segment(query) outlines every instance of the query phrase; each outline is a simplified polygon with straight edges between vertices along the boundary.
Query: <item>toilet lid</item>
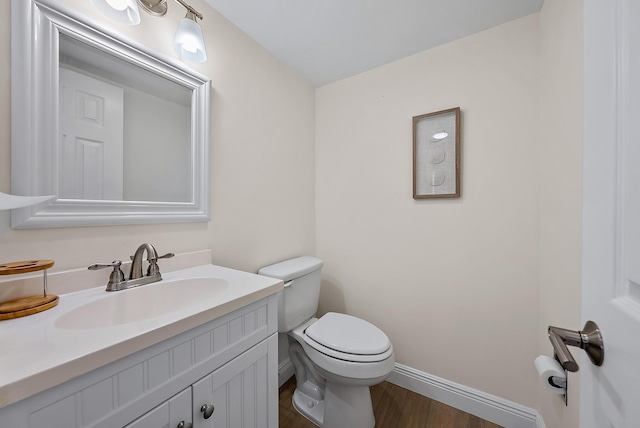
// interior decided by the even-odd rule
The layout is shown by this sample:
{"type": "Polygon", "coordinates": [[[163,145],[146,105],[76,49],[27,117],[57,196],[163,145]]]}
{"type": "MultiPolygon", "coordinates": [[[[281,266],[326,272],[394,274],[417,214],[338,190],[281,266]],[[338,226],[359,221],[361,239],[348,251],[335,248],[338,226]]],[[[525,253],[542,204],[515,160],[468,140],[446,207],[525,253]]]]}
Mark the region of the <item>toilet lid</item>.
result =
{"type": "Polygon", "coordinates": [[[326,347],[342,353],[361,355],[371,355],[382,354],[390,348],[391,344],[385,333],[372,324],[359,318],[343,314],[335,313],[328,313],[307,328],[305,332],[306,336],[326,347]]]}

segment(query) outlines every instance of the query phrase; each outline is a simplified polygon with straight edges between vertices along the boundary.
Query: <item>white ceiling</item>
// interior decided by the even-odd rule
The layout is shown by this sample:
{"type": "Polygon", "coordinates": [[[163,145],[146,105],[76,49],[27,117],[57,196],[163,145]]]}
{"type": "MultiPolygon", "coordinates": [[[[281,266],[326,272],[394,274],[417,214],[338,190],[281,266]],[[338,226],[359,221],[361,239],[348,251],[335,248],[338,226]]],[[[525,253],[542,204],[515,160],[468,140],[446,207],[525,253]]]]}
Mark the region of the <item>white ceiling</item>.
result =
{"type": "Polygon", "coordinates": [[[204,0],[315,87],[321,86],[509,21],[539,11],[544,0],[204,0]]]}

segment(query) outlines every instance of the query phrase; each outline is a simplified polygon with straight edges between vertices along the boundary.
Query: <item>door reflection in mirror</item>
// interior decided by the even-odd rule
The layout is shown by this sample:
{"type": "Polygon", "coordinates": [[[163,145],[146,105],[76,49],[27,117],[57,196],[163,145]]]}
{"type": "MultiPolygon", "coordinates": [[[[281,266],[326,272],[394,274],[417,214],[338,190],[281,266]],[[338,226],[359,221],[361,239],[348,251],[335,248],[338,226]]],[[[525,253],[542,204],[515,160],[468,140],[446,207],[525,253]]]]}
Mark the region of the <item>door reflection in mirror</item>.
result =
{"type": "Polygon", "coordinates": [[[60,72],[60,105],[58,155],[59,198],[66,199],[183,202],[192,201],[191,90],[172,81],[61,33],[59,54],[60,72]]]}

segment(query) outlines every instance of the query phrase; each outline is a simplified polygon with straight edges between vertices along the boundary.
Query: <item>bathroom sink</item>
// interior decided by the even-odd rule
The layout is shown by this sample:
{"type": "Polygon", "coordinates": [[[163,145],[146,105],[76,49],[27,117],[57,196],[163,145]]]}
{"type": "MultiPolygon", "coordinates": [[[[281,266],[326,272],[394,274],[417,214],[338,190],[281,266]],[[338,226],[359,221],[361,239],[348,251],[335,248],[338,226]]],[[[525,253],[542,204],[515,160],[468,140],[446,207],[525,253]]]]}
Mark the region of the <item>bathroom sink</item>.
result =
{"type": "MultiPolygon", "coordinates": [[[[203,263],[163,273],[162,281],[114,292],[105,292],[106,274],[97,280],[91,279],[95,274],[84,269],[52,274],[51,286],[76,290],[59,294],[59,304],[52,309],[29,316],[3,321],[0,330],[0,343],[12,345],[0,355],[0,407],[7,406],[177,336],[219,319],[221,327],[228,322],[221,319],[237,310],[254,305],[251,310],[265,317],[275,316],[276,293],[283,289],[283,281],[208,263],[212,256],[207,253],[186,255],[176,266],[203,261],[203,263]],[[88,279],[86,287],[82,282],[88,279]]],[[[242,318],[238,319],[242,335],[258,323],[258,318],[253,320],[242,318]]]]}
{"type": "Polygon", "coordinates": [[[132,323],[155,318],[192,306],[197,306],[221,294],[230,285],[226,280],[217,278],[189,278],[170,281],[164,281],[120,291],[108,293],[102,298],[80,305],[59,317],[55,322],[56,328],[82,330],[132,323]]]}

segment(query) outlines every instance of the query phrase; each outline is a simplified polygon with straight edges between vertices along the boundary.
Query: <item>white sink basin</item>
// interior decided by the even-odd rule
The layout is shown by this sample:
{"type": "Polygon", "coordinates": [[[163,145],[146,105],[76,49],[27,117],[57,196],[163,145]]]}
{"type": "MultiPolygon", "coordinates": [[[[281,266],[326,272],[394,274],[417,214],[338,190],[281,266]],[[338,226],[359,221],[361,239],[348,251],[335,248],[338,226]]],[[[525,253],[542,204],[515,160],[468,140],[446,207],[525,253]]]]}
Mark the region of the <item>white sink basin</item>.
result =
{"type": "Polygon", "coordinates": [[[56,328],[82,330],[132,323],[155,318],[181,309],[187,306],[196,305],[214,298],[223,292],[230,284],[222,278],[204,278],[192,278],[169,281],[162,281],[133,288],[109,293],[102,298],[76,307],[58,318],[55,322],[56,328]]]}

